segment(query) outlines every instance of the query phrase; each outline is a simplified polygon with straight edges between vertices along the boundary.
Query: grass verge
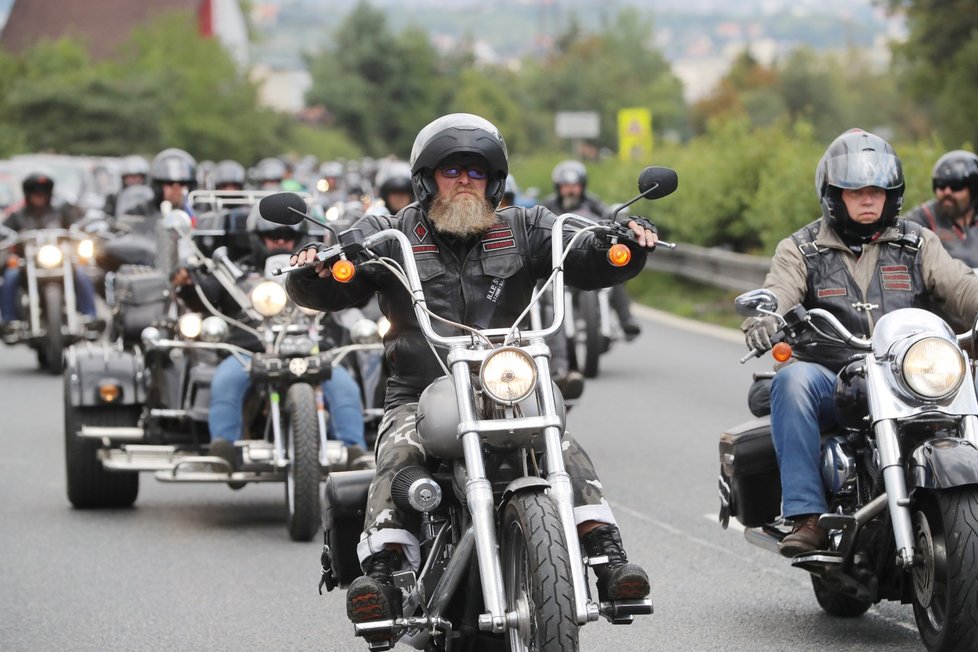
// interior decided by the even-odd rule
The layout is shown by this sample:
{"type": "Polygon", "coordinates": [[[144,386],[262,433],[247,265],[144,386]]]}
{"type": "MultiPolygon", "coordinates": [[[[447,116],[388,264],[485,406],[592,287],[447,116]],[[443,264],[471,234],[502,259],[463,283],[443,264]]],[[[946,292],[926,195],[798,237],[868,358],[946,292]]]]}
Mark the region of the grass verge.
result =
{"type": "Polygon", "coordinates": [[[738,328],[744,318],[734,313],[734,299],[739,293],[735,291],[722,289],[710,285],[687,279],[669,273],[646,270],[626,284],[633,301],[683,317],[731,328],[738,328]]]}

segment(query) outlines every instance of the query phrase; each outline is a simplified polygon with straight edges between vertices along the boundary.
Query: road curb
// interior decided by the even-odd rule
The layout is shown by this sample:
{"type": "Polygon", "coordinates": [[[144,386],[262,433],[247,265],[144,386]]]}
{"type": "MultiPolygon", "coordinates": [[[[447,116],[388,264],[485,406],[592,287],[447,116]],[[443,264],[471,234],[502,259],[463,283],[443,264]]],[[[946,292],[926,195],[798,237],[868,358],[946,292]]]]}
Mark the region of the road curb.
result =
{"type": "Polygon", "coordinates": [[[632,303],[632,310],[634,314],[646,320],[674,327],[685,331],[703,334],[727,341],[740,343],[744,343],[744,335],[740,330],[706,323],[682,317],[637,303],[632,303]]]}

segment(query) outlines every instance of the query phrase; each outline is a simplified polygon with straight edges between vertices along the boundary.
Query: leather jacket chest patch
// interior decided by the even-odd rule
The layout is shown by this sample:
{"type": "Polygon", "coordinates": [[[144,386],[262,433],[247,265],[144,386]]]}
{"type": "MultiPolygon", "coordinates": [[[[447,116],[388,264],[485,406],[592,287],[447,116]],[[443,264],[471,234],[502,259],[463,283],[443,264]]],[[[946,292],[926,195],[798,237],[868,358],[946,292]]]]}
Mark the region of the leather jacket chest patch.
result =
{"type": "Polygon", "coordinates": [[[912,284],[908,266],[904,265],[885,265],[880,268],[880,277],[883,290],[912,292],[912,284]]]}
{"type": "Polygon", "coordinates": [[[511,227],[505,223],[497,223],[492,225],[482,238],[482,248],[485,253],[508,249],[516,249],[516,243],[514,235],[511,227]]]}
{"type": "Polygon", "coordinates": [[[412,250],[414,254],[427,253],[438,253],[439,249],[438,249],[437,245],[431,244],[417,244],[412,246],[412,250]]]}
{"type": "Polygon", "coordinates": [[[848,292],[846,288],[842,287],[843,288],[826,288],[817,290],[817,297],[820,299],[830,297],[842,296],[846,296],[848,292]]]}

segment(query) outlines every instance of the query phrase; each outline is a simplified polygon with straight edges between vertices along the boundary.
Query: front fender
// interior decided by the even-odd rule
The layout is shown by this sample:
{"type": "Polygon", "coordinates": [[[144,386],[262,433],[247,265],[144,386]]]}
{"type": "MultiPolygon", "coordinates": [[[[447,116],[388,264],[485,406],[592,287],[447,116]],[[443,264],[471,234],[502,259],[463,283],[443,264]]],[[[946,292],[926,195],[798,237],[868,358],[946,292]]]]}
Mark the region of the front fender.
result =
{"type": "Polygon", "coordinates": [[[143,359],[130,351],[121,351],[105,345],[100,346],[88,344],[70,347],[67,356],[67,364],[64,375],[67,386],[67,394],[72,406],[79,407],[107,406],[99,397],[99,386],[106,382],[117,385],[120,390],[119,398],[110,405],[139,405],[144,403],[146,399],[143,359]]]}
{"type": "Polygon", "coordinates": [[[978,448],[967,440],[956,438],[943,438],[928,441],[921,445],[912,453],[908,462],[908,481],[912,488],[935,489],[946,489],[965,485],[978,484],[978,448]]]}
{"type": "Polygon", "coordinates": [[[551,485],[546,479],[534,476],[523,476],[510,481],[503,492],[497,511],[497,520],[503,513],[509,500],[515,495],[522,492],[534,490],[546,491],[551,485]]]}

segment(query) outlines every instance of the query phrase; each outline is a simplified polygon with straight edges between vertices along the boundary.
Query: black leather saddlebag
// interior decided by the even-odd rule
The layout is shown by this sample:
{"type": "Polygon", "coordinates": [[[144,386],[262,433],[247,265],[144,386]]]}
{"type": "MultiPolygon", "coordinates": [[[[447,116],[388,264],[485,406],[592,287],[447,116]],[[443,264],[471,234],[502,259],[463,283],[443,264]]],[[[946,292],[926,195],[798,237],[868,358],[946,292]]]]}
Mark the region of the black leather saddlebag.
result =
{"type": "Polygon", "coordinates": [[[723,433],[720,438],[719,451],[721,465],[720,484],[721,495],[725,495],[729,505],[729,515],[734,516],[746,527],[757,527],[775,520],[781,511],[781,488],[778,464],[771,434],[769,418],[760,418],[742,424],[723,433]]]}
{"type": "Polygon", "coordinates": [[[143,329],[164,319],[167,302],[170,295],[170,284],[165,274],[150,267],[138,266],[123,266],[116,275],[113,288],[114,303],[113,308],[113,336],[122,337],[125,343],[138,343],[143,329]]]}
{"type": "Polygon", "coordinates": [[[375,470],[337,471],[329,473],[325,484],[323,504],[323,526],[326,542],[329,547],[333,575],[339,586],[346,587],[357,577],[363,574],[358,560],[356,548],[363,530],[368,488],[375,474],[375,470]]]}

